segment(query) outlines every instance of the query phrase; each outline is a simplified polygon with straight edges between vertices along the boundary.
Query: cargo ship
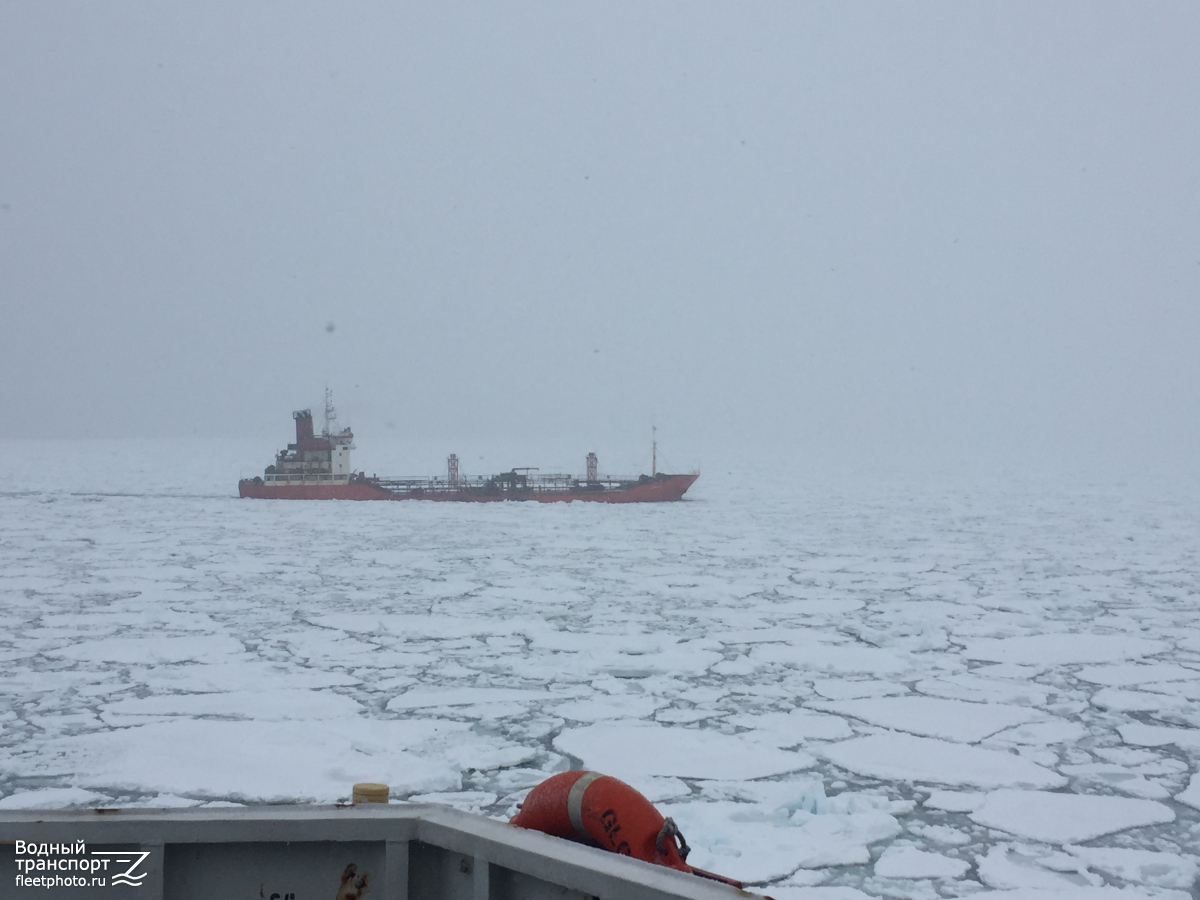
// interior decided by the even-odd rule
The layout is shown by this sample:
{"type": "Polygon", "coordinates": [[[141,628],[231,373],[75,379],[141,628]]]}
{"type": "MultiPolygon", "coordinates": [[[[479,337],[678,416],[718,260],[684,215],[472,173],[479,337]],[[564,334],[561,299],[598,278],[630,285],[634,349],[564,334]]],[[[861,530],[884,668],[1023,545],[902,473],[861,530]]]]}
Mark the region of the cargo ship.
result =
{"type": "Polygon", "coordinates": [[[651,474],[628,479],[600,475],[596,453],[586,455],[585,475],[541,474],[537,468],[519,467],[493,476],[471,478],[461,475],[456,454],[448,456],[445,476],[421,477],[366,475],[364,471],[354,472],[349,461],[354,438],[351,428],[337,429],[336,411],[327,392],[324,429],[316,436],[311,408],[293,412],[296,440],[278,454],[262,475],[239,481],[239,497],[265,499],[419,500],[473,502],[520,501],[553,502],[577,501],[614,503],[679,501],[699,476],[698,470],[685,474],[669,474],[656,472],[656,443],[652,445],[651,474]]]}

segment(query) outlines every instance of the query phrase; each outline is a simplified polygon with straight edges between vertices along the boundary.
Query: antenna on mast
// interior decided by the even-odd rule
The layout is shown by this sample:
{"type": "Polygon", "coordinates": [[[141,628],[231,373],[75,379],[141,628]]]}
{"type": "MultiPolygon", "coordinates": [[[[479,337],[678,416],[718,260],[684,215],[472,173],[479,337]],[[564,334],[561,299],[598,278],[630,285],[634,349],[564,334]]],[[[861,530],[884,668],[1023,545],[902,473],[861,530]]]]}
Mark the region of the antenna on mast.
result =
{"type": "Polygon", "coordinates": [[[333,433],[336,428],[337,420],[337,416],[332,399],[332,391],[326,385],[325,392],[325,400],[324,421],[323,434],[327,436],[333,433]]]}
{"type": "Polygon", "coordinates": [[[656,426],[652,426],[652,477],[657,475],[656,466],[656,453],[657,449],[656,442],[656,426]]]}

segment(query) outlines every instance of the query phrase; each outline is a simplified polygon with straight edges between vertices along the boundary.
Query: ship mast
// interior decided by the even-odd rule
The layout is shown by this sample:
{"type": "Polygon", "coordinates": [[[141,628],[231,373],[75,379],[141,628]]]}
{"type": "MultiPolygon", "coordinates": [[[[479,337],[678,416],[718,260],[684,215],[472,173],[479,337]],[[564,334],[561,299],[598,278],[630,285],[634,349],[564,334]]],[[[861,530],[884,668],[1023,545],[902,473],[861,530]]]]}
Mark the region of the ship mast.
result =
{"type": "Polygon", "coordinates": [[[337,420],[337,416],[332,399],[332,391],[326,386],[325,393],[325,399],[324,422],[323,434],[326,436],[333,434],[336,428],[337,420]]]}
{"type": "Polygon", "coordinates": [[[656,466],[656,426],[652,426],[652,477],[657,475],[656,466]]]}

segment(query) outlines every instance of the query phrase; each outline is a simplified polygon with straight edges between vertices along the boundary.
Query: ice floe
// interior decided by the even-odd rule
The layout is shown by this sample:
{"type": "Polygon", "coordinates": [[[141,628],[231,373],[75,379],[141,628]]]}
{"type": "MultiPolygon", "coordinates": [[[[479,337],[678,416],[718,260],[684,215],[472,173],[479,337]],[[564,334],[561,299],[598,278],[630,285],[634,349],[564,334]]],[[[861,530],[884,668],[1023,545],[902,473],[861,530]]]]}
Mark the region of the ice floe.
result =
{"type": "Polygon", "coordinates": [[[1088,871],[1087,863],[1060,851],[1036,845],[1002,844],[993,845],[977,863],[979,878],[989,887],[1005,890],[1073,891],[1082,888],[1102,886],[1103,880],[1088,871]]]}
{"type": "Polygon", "coordinates": [[[1129,660],[1161,653],[1171,648],[1163,641],[1131,637],[1124,635],[1110,635],[1081,632],[1064,632],[1053,634],[1042,634],[971,641],[962,654],[969,659],[1045,666],[1129,660]]]}
{"type": "Polygon", "coordinates": [[[8,772],[28,777],[62,776],[82,787],[107,793],[135,791],[172,792],[207,798],[225,797],[257,802],[301,799],[327,803],[349,795],[347,787],[374,771],[400,794],[459,789],[464,768],[513,767],[536,756],[534,750],[473,735],[467,725],[433,720],[379,721],[360,719],[356,722],[298,722],[182,720],[60,738],[48,744],[41,753],[13,755],[1,761],[8,772]]]}
{"type": "Polygon", "coordinates": [[[924,801],[923,805],[930,808],[954,812],[971,812],[980,807],[986,798],[987,794],[979,791],[965,791],[933,790],[924,801]]]}
{"type": "Polygon", "coordinates": [[[769,712],[758,714],[737,714],[726,717],[726,721],[733,725],[746,728],[755,736],[762,735],[764,739],[784,748],[809,740],[837,740],[853,737],[853,731],[846,721],[838,716],[802,709],[795,709],[788,712],[769,712]]]}
{"type": "Polygon", "coordinates": [[[1107,847],[1066,847],[1066,851],[1084,862],[1090,868],[1134,884],[1142,884],[1158,887],[1188,890],[1192,888],[1200,871],[1200,861],[1194,855],[1185,857],[1177,853],[1105,846],[1107,847]]]}
{"type": "Polygon", "coordinates": [[[922,879],[928,878],[939,879],[953,879],[962,876],[970,867],[970,862],[939,854],[920,850],[910,845],[893,845],[884,851],[876,861],[874,867],[875,874],[887,878],[922,879]]]}
{"type": "Polygon", "coordinates": [[[1147,725],[1140,722],[1132,722],[1118,726],[1118,731],[1125,742],[1134,746],[1157,747],[1173,744],[1183,750],[1194,752],[1200,751],[1200,728],[1182,728],[1147,725]]]}
{"type": "Polygon", "coordinates": [[[1014,754],[904,734],[881,733],[824,746],[817,752],[834,763],[856,773],[891,780],[939,785],[963,785],[987,788],[1006,786],[1057,787],[1067,784],[1067,779],[1053,771],[1014,754]]]}
{"type": "Polygon", "coordinates": [[[663,811],[673,817],[696,850],[688,860],[695,865],[749,882],[765,882],[786,877],[797,869],[866,864],[870,859],[869,845],[894,837],[901,829],[896,817],[870,803],[833,805],[816,804],[815,809],[776,807],[770,802],[756,806],[734,800],[663,805],[663,811]]]}
{"type": "Polygon", "coordinates": [[[973,743],[1004,729],[1043,717],[1039,711],[997,703],[985,704],[929,697],[907,696],[850,700],[828,703],[811,703],[812,708],[847,716],[886,728],[959,742],[973,743]]]}
{"type": "Polygon", "coordinates": [[[52,788],[19,791],[0,799],[0,809],[18,810],[23,809],[34,810],[41,809],[88,808],[98,807],[107,799],[106,795],[76,787],[52,788]]]}
{"type": "Polygon", "coordinates": [[[1176,795],[1175,799],[1179,802],[1200,810],[1200,775],[1193,774],[1186,789],[1176,795]]]}
{"type": "Polygon", "coordinates": [[[1171,794],[1170,790],[1157,780],[1148,779],[1142,774],[1125,766],[1101,763],[1072,764],[1060,765],[1060,771],[1067,776],[1106,787],[1124,794],[1142,798],[1160,800],[1169,798],[1171,794]]]}
{"type": "Polygon", "coordinates": [[[650,723],[630,724],[613,722],[565,729],[553,740],[555,748],[580,760],[583,766],[623,779],[648,776],[669,776],[700,779],[755,779],[806,769],[816,761],[804,752],[783,750],[711,730],[665,726],[650,723]]]}
{"type": "Polygon", "coordinates": [[[1107,796],[1019,790],[999,790],[990,793],[979,807],[969,814],[974,822],[1022,837],[1054,844],[1079,843],[1112,833],[1142,826],[1173,822],[1176,816],[1170,807],[1155,801],[1107,796]]]}
{"type": "Polygon", "coordinates": [[[1124,687],[1162,682],[1195,681],[1200,680],[1200,669],[1170,663],[1144,664],[1133,664],[1084,667],[1076,673],[1076,677],[1088,682],[1111,687],[1124,687]]]}

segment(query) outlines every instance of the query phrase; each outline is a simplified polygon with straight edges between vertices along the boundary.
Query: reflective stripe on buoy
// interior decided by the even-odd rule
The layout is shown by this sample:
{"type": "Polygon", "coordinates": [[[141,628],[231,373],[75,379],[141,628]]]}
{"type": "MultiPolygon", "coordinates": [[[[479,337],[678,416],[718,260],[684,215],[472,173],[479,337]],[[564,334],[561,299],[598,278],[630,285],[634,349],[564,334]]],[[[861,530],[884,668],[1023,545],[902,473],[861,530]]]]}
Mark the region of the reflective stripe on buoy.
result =
{"type": "Polygon", "coordinates": [[[585,791],[596,780],[605,776],[601,773],[587,770],[572,786],[567,797],[567,810],[570,821],[580,839],[591,843],[592,838],[588,832],[582,818],[583,800],[585,791]]]}

